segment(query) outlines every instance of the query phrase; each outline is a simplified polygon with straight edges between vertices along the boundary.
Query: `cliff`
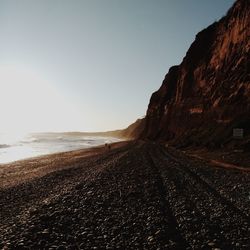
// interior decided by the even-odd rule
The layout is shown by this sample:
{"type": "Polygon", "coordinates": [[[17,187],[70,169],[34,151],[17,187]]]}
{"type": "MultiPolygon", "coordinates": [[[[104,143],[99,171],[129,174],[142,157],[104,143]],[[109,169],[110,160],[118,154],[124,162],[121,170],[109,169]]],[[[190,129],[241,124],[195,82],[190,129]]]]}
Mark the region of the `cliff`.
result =
{"type": "Polygon", "coordinates": [[[237,145],[249,149],[250,141],[250,41],[250,0],[237,0],[225,17],[211,25],[197,34],[195,40],[190,47],[180,65],[171,67],[158,91],[152,94],[145,119],[145,128],[139,137],[146,139],[168,141],[181,146],[195,145],[199,145],[211,147],[224,146],[233,146],[237,145]],[[233,137],[233,128],[242,128],[244,132],[243,139],[240,140],[233,137]]]}
{"type": "MultiPolygon", "coordinates": [[[[129,140],[138,138],[138,134],[139,136],[142,132],[144,128],[145,119],[143,118],[139,119],[138,119],[133,123],[124,129],[115,130],[111,131],[97,132],[76,132],[78,131],[73,132],[54,133],[46,133],[49,134],[56,134],[60,135],[62,134],[76,136],[91,136],[110,137],[114,137],[118,138],[125,139],[129,140]]],[[[0,147],[2,146],[6,146],[4,145],[0,145],[0,147]]]]}
{"type": "Polygon", "coordinates": [[[134,139],[138,138],[138,135],[142,134],[144,128],[145,120],[144,118],[140,118],[142,119],[138,119],[133,123],[126,128],[124,129],[112,131],[103,132],[95,133],[98,135],[115,137],[123,139],[129,139],[127,140],[134,139]]]}
{"type": "Polygon", "coordinates": [[[130,139],[134,139],[138,137],[138,135],[142,134],[144,127],[145,123],[145,119],[143,118],[139,119],[138,119],[133,123],[123,130],[118,131],[118,132],[117,136],[120,137],[130,139]]]}

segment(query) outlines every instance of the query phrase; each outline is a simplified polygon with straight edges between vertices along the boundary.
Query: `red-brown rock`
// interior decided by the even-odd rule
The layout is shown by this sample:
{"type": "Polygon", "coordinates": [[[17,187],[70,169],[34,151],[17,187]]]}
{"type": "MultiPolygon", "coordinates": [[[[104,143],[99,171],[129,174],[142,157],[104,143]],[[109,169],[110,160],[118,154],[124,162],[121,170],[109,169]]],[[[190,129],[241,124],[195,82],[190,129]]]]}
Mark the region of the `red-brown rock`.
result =
{"type": "Polygon", "coordinates": [[[246,148],[250,141],[250,24],[250,0],[238,0],[221,20],[212,24],[207,28],[197,34],[195,40],[192,44],[182,62],[179,66],[175,66],[170,69],[163,82],[159,90],[153,93],[149,104],[145,121],[145,127],[140,137],[154,140],[171,141],[179,145],[186,146],[192,144],[210,146],[212,147],[226,145],[230,146],[240,145],[246,148]],[[244,136],[243,140],[237,140],[233,138],[233,128],[244,128],[244,136]]]}

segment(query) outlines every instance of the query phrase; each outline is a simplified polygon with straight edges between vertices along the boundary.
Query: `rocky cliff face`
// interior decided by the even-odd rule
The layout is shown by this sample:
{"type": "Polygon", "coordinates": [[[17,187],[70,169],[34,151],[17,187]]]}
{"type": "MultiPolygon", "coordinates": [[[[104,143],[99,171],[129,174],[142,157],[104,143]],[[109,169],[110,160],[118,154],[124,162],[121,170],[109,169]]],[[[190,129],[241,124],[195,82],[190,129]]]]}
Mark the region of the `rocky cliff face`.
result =
{"type": "Polygon", "coordinates": [[[218,146],[240,144],[245,146],[249,145],[250,123],[250,6],[250,0],[238,0],[221,20],[214,23],[196,35],[195,40],[187,52],[181,64],[170,68],[159,90],[153,93],[149,104],[145,121],[145,127],[140,137],[156,140],[172,141],[180,145],[186,146],[192,144],[211,146],[211,147],[218,146]],[[244,140],[236,140],[233,136],[233,128],[244,128],[244,140]]]}

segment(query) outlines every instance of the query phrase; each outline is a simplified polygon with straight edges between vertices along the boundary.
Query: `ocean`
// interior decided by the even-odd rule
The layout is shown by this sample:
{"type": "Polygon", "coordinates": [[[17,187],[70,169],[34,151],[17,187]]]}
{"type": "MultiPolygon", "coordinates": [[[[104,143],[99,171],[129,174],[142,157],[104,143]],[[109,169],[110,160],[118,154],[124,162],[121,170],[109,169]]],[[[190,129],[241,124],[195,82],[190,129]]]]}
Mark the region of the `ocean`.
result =
{"type": "Polygon", "coordinates": [[[32,157],[50,154],[54,153],[71,151],[73,150],[89,148],[109,143],[120,141],[120,139],[111,137],[87,136],[83,133],[35,133],[31,134],[28,134],[16,136],[12,135],[8,136],[5,134],[0,134],[0,164],[9,163],[15,161],[32,157]]]}

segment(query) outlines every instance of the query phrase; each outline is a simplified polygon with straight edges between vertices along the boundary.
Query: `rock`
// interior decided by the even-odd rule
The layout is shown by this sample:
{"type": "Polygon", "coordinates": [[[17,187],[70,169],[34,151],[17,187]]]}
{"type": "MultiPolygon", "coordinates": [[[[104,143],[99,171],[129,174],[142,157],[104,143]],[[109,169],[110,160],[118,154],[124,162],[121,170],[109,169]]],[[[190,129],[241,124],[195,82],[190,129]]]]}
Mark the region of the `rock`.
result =
{"type": "Polygon", "coordinates": [[[49,229],[44,229],[42,232],[42,234],[46,235],[49,234],[49,229]]]}
{"type": "Polygon", "coordinates": [[[214,245],[215,247],[215,243],[213,242],[209,242],[208,245],[209,246],[213,247],[214,245]]]}
{"type": "Polygon", "coordinates": [[[159,230],[154,234],[157,235],[161,233],[161,230],[159,230]]]}
{"type": "MultiPolygon", "coordinates": [[[[191,144],[196,145],[206,145],[210,147],[218,147],[220,142],[228,140],[232,140],[232,135],[231,128],[237,126],[237,121],[242,123],[242,128],[248,129],[250,125],[249,115],[250,111],[249,64],[250,32],[249,28],[250,24],[250,5],[248,0],[237,0],[226,16],[219,21],[214,23],[197,34],[195,40],[190,47],[180,65],[171,67],[158,91],[152,94],[145,119],[145,128],[139,137],[143,139],[168,140],[175,141],[178,146],[191,144]]],[[[248,143],[247,136],[241,140],[234,143],[242,144],[245,140],[247,147],[248,143]]]]}
{"type": "Polygon", "coordinates": [[[149,236],[148,239],[149,242],[151,242],[155,239],[154,238],[153,236],[149,236]]]}

